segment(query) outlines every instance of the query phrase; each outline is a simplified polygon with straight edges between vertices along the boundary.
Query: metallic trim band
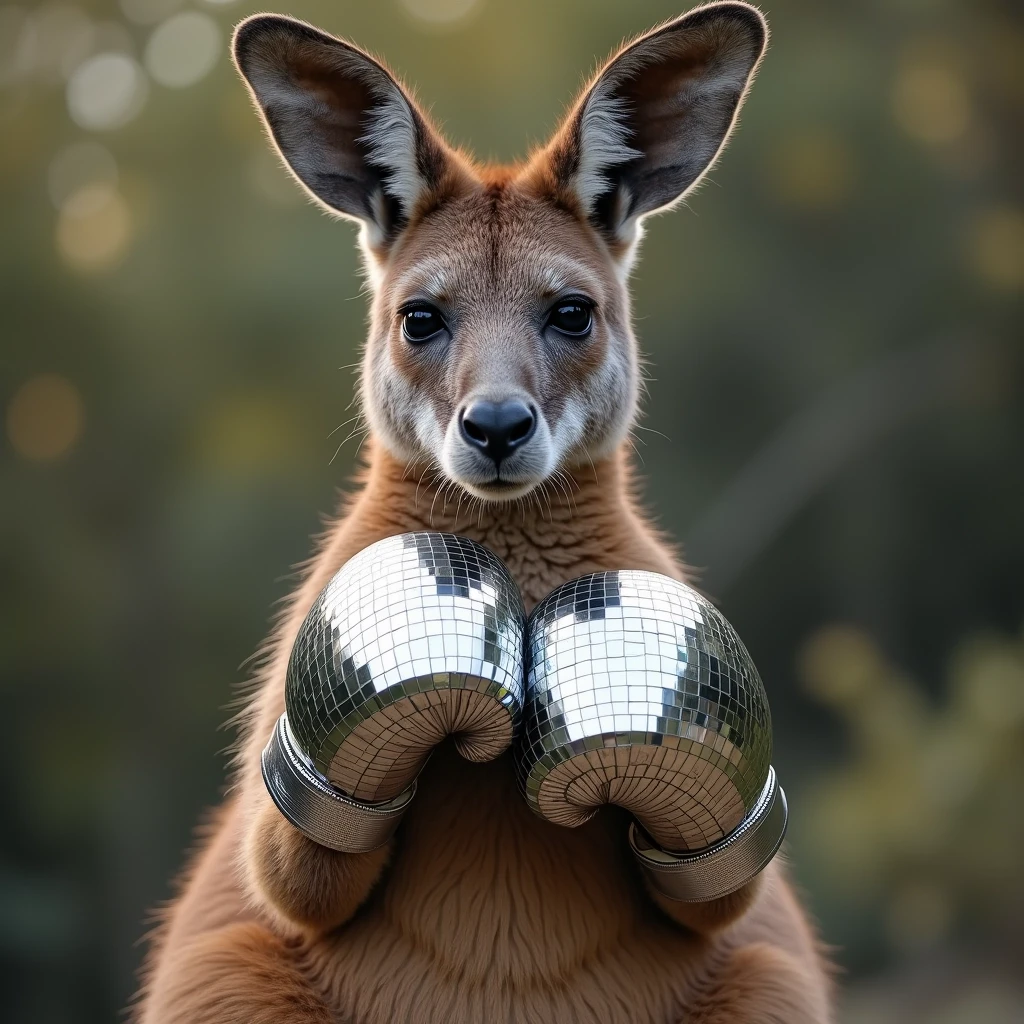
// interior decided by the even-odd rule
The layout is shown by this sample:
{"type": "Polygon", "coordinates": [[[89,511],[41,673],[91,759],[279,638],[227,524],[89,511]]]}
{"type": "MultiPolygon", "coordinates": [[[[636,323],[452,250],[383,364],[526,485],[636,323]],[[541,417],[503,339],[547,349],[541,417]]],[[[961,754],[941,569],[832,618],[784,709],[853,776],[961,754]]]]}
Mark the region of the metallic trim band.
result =
{"type": "Polygon", "coordinates": [[[353,799],[331,785],[316,772],[300,752],[288,725],[287,714],[282,714],[261,757],[262,773],[268,792],[281,813],[301,832],[316,843],[341,852],[358,853],[368,852],[383,846],[391,837],[415,793],[416,783],[391,800],[378,804],[369,804],[353,799]]]}
{"type": "Polygon", "coordinates": [[[784,791],[779,785],[774,768],[769,766],[769,775],[758,801],[742,823],[725,839],[697,853],[677,854],[661,849],[633,822],[629,831],[630,846],[654,889],[669,899],[688,902],[707,902],[734,892],[753,879],[774,857],[782,843],[788,823],[788,807],[784,791]]]}

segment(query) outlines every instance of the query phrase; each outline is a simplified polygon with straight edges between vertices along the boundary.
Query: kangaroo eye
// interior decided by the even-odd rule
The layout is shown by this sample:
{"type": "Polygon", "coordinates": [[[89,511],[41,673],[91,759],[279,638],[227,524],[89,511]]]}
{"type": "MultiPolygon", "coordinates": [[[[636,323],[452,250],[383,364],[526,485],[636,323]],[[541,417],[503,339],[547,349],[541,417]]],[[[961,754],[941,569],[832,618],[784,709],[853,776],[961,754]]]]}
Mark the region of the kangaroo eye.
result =
{"type": "Polygon", "coordinates": [[[551,310],[548,316],[547,325],[562,334],[572,337],[584,337],[590,333],[593,320],[591,303],[581,299],[571,299],[558,302],[551,310]]]}
{"type": "Polygon", "coordinates": [[[402,327],[405,338],[413,344],[419,344],[430,340],[445,329],[445,323],[437,309],[429,305],[421,303],[406,308],[402,312],[402,327]]]}

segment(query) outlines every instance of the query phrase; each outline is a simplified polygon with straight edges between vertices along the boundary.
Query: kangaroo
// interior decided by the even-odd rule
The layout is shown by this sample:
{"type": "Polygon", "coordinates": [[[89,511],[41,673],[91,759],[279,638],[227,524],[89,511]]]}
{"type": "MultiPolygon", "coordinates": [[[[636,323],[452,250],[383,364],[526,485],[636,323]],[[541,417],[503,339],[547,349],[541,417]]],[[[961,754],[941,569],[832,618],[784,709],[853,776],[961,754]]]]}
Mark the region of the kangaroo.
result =
{"type": "Polygon", "coordinates": [[[628,808],[609,807],[578,829],[555,826],[533,815],[517,790],[511,754],[470,765],[443,741],[420,775],[418,793],[394,839],[371,853],[340,853],[311,843],[276,810],[260,777],[260,754],[283,710],[285,668],[300,622],[325,584],[352,555],[381,538],[425,528],[463,534],[488,546],[509,566],[529,609],[556,586],[583,573],[635,567],[683,579],[685,567],[638,507],[626,439],[637,413],[640,376],[627,284],[647,215],[674,205],[699,182],[724,146],[765,48],[768,30],[760,13],[742,2],[700,7],[625,44],[591,80],[550,142],[516,166],[481,166],[447,144],[399,81],[366,52],[299,21],[267,14],[245,20],[234,34],[234,58],[281,156],[306,191],[329,212],[358,221],[373,312],[362,366],[361,400],[370,435],[360,486],[343,504],[271,637],[246,711],[230,795],[213,817],[181,888],[153,940],[135,1018],[141,1024],[390,1022],[397,1021],[815,1024],[832,1020],[829,969],[778,858],[742,890],[709,903],[674,902],[648,889],[627,847],[628,808]]]}

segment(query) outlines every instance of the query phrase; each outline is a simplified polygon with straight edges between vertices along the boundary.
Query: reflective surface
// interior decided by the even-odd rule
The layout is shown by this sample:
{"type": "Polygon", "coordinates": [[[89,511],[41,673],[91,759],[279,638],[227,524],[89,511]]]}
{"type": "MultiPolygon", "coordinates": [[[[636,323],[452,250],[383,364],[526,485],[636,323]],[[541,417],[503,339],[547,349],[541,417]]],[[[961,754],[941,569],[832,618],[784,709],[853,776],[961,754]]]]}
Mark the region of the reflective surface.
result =
{"type": "Polygon", "coordinates": [[[520,783],[532,808],[556,824],[579,825],[607,801],[627,807],[659,844],[671,850],[700,850],[726,838],[755,806],[768,778],[771,749],[771,717],[761,680],[744,645],[722,614],[692,588],[653,572],[617,571],[592,574],[564,584],[537,606],[529,622],[526,726],[518,754],[520,783]]]}
{"type": "Polygon", "coordinates": [[[630,846],[654,889],[670,899],[688,902],[702,902],[718,899],[739,889],[764,869],[778,851],[786,834],[788,819],[788,805],[784,790],[779,785],[774,769],[770,768],[767,780],[758,801],[739,827],[718,843],[689,855],[671,854],[654,845],[635,822],[631,824],[629,834],[630,846]]]}
{"type": "Polygon", "coordinates": [[[316,772],[297,746],[284,713],[279,720],[272,736],[262,754],[261,767],[264,783],[278,809],[298,829],[316,843],[342,852],[361,853],[377,849],[390,839],[415,793],[416,783],[392,800],[374,804],[356,801],[328,783],[316,772]]]}
{"type": "Polygon", "coordinates": [[[522,714],[524,612],[518,588],[499,559],[479,544],[456,535],[422,532],[388,538],[361,551],[338,572],[318,598],[299,631],[288,668],[285,693],[288,721],[296,742],[318,773],[346,793],[362,801],[390,800],[407,787],[432,749],[445,735],[454,734],[461,753],[473,760],[490,760],[509,746],[522,714]]]}

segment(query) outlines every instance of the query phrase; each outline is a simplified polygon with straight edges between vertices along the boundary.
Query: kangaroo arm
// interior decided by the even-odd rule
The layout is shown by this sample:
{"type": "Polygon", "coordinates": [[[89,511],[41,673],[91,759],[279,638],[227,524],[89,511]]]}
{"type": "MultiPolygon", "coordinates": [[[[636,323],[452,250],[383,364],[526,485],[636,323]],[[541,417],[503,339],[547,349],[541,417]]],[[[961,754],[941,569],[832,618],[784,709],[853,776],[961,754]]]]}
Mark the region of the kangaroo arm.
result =
{"type": "Polygon", "coordinates": [[[655,890],[648,884],[647,889],[651,898],[661,911],[678,924],[701,936],[709,936],[724,929],[738,920],[752,907],[761,891],[762,876],[759,875],[735,892],[708,902],[688,902],[670,899],[655,890]]]}
{"type": "Polygon", "coordinates": [[[306,837],[286,820],[265,792],[247,829],[244,845],[244,854],[251,891],[256,900],[273,919],[292,930],[317,933],[328,931],[347,922],[366,899],[379,879],[390,857],[393,843],[366,853],[343,853],[321,846],[306,837]]]}
{"type": "Polygon", "coordinates": [[[266,789],[261,770],[261,755],[283,709],[285,659],[279,658],[254,706],[238,780],[240,803],[240,841],[238,847],[242,882],[251,903],[283,933],[320,934],[346,923],[370,894],[390,858],[393,842],[368,852],[354,853],[340,852],[318,844],[297,830],[277,808],[266,789]]]}

